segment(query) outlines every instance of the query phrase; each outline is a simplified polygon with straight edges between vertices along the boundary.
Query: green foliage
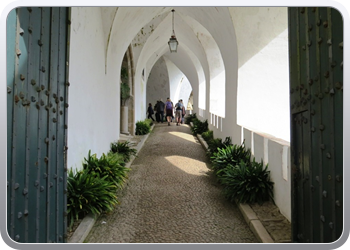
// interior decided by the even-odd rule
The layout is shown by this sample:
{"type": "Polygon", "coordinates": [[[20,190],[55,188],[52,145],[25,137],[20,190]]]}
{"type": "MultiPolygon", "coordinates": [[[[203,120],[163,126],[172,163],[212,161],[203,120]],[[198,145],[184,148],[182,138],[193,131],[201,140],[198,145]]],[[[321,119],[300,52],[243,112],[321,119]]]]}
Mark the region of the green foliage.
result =
{"type": "Polygon", "coordinates": [[[217,172],[218,171],[225,168],[228,164],[234,166],[242,161],[246,163],[249,163],[251,159],[251,150],[246,148],[244,143],[243,141],[242,145],[230,145],[232,144],[225,145],[225,143],[223,148],[217,148],[217,152],[214,152],[212,156],[211,155],[212,166],[213,170],[217,172]]]}
{"type": "Polygon", "coordinates": [[[202,133],[201,135],[203,139],[207,142],[208,142],[214,138],[213,133],[213,131],[212,130],[208,130],[208,131],[202,133]]]}
{"type": "Polygon", "coordinates": [[[83,169],[88,173],[93,174],[91,175],[96,175],[100,178],[106,178],[106,180],[114,184],[118,188],[122,188],[127,178],[128,173],[130,169],[125,167],[125,163],[122,157],[117,153],[112,153],[104,154],[98,159],[95,154],[91,155],[91,151],[89,151],[88,157],[84,159],[83,165],[83,169]]]}
{"type": "Polygon", "coordinates": [[[224,146],[223,142],[222,144],[222,139],[220,138],[214,138],[210,140],[206,143],[208,144],[207,154],[209,157],[213,156],[213,154],[217,152],[219,148],[223,148],[224,146]]]}
{"type": "Polygon", "coordinates": [[[268,171],[268,165],[264,166],[263,162],[257,163],[254,158],[252,162],[246,162],[242,160],[239,164],[233,165],[229,164],[224,168],[218,171],[218,174],[220,181],[224,186],[224,190],[225,196],[228,200],[232,201],[236,200],[240,203],[256,203],[262,204],[263,202],[273,198],[273,187],[274,183],[270,179],[270,171],[268,171]]]}
{"type": "Polygon", "coordinates": [[[221,138],[215,138],[211,139],[207,142],[208,146],[207,155],[210,157],[214,155],[214,153],[217,153],[219,148],[221,149],[225,147],[226,146],[232,145],[232,142],[231,137],[226,137],[223,143],[221,138]]]}
{"type": "Polygon", "coordinates": [[[191,130],[194,135],[201,134],[207,131],[208,131],[208,121],[206,120],[203,122],[196,118],[197,119],[192,119],[193,125],[193,127],[191,127],[191,130]]]}
{"type": "Polygon", "coordinates": [[[128,83],[124,82],[122,82],[121,85],[121,98],[124,102],[125,101],[130,97],[130,88],[128,83]]]}
{"type": "Polygon", "coordinates": [[[122,81],[120,86],[121,92],[121,102],[124,107],[126,103],[126,102],[130,97],[130,88],[128,82],[128,73],[127,68],[123,67],[121,69],[121,81],[122,81]]]}
{"type": "Polygon", "coordinates": [[[128,142],[124,143],[111,143],[111,150],[106,154],[102,154],[101,158],[97,158],[96,154],[91,154],[91,150],[89,150],[88,157],[83,160],[83,169],[75,173],[72,169],[68,172],[67,183],[67,205],[68,219],[71,227],[75,221],[89,213],[95,214],[99,214],[104,211],[111,211],[118,203],[116,195],[116,190],[123,187],[128,177],[129,168],[125,167],[125,162],[129,160],[131,155],[135,155],[137,151],[131,148],[128,142]]]}
{"type": "Polygon", "coordinates": [[[126,81],[128,78],[128,73],[127,68],[123,67],[121,69],[121,77],[122,81],[126,81]]]}
{"type": "Polygon", "coordinates": [[[145,119],[145,122],[148,123],[150,127],[154,124],[153,123],[152,119],[145,119]]]}
{"type": "Polygon", "coordinates": [[[95,214],[99,214],[104,211],[111,211],[118,202],[116,195],[116,187],[114,184],[107,180],[107,176],[101,178],[94,174],[89,173],[88,171],[82,170],[75,173],[71,168],[68,172],[67,183],[67,209],[68,215],[69,227],[71,227],[75,221],[89,213],[95,214]]]}
{"type": "Polygon", "coordinates": [[[131,143],[127,141],[125,142],[115,142],[111,143],[110,152],[115,153],[121,154],[123,156],[123,160],[126,162],[130,161],[131,156],[136,156],[137,150],[133,148],[131,148],[130,144],[131,143]]]}
{"type": "Polygon", "coordinates": [[[189,124],[188,125],[195,119],[197,119],[196,113],[192,114],[188,114],[186,117],[185,115],[185,124],[189,124]]]}
{"type": "Polygon", "coordinates": [[[136,124],[136,130],[135,134],[138,135],[144,135],[149,133],[150,131],[150,127],[151,129],[149,122],[145,121],[138,121],[136,124]]]}
{"type": "MultiPolygon", "coordinates": [[[[223,143],[224,146],[234,145],[232,143],[232,141],[231,137],[226,137],[223,143]]],[[[245,144],[245,141],[242,143],[245,144]]]]}

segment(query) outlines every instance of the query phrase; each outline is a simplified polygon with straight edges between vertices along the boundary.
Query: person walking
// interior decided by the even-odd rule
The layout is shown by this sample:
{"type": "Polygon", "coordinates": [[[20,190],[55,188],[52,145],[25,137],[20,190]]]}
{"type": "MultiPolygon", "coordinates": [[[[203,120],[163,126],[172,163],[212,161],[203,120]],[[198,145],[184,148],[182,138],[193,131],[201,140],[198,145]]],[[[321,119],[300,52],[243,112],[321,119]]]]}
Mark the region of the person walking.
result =
{"type": "Polygon", "coordinates": [[[181,102],[181,98],[175,105],[175,115],[176,125],[179,126],[181,122],[182,116],[183,104],[181,102]]]}
{"type": "Polygon", "coordinates": [[[159,100],[157,100],[157,102],[154,106],[154,108],[156,120],[159,124],[160,121],[160,115],[158,111],[157,110],[157,106],[159,102],[159,100]]]}
{"type": "Polygon", "coordinates": [[[157,102],[157,112],[158,112],[160,116],[160,120],[162,124],[164,120],[164,118],[165,104],[163,102],[161,98],[158,104],[157,102]]]}
{"type": "Polygon", "coordinates": [[[151,102],[150,104],[149,102],[149,106],[147,111],[146,114],[148,113],[148,119],[152,119],[152,121],[155,121],[153,117],[154,112],[152,106],[151,102]]]}
{"type": "Polygon", "coordinates": [[[184,105],[183,106],[183,101],[181,98],[180,102],[181,101],[183,107],[182,108],[182,115],[181,122],[183,125],[184,121],[184,117],[186,113],[186,109],[184,105]]]}
{"type": "Polygon", "coordinates": [[[171,98],[167,98],[166,105],[166,116],[168,124],[169,127],[170,125],[170,123],[172,119],[173,115],[173,104],[170,99],[171,98]]]}
{"type": "Polygon", "coordinates": [[[174,120],[174,105],[172,101],[171,101],[169,97],[167,98],[170,100],[173,107],[172,115],[171,120],[172,123],[174,120]]]}

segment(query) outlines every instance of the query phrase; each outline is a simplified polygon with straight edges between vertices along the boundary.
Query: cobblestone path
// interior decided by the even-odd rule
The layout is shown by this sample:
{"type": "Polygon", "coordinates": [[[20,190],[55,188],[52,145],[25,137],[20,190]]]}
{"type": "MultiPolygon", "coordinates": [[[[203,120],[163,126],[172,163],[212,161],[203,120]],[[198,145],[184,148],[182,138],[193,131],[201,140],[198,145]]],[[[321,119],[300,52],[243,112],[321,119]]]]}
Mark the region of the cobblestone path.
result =
{"type": "Polygon", "coordinates": [[[225,200],[217,183],[207,167],[208,161],[201,145],[191,133],[188,125],[177,126],[173,123],[170,127],[167,123],[157,124],[132,164],[127,184],[118,195],[120,203],[113,212],[100,216],[85,241],[89,243],[259,243],[248,227],[236,205],[225,200]]]}

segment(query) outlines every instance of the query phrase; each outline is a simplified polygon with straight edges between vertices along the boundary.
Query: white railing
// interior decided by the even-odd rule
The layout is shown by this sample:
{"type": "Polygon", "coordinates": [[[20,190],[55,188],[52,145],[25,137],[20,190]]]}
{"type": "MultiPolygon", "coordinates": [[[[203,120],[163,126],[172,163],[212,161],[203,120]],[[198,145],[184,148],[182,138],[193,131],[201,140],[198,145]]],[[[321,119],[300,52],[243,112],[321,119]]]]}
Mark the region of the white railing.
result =
{"type": "Polygon", "coordinates": [[[222,125],[224,118],[215,114],[211,113],[210,114],[210,124],[215,127],[215,128],[221,132],[222,132],[222,125]]]}
{"type": "Polygon", "coordinates": [[[290,143],[281,139],[276,138],[270,135],[253,131],[249,129],[242,127],[242,141],[245,140],[245,146],[250,149],[255,160],[259,162],[263,160],[264,164],[268,164],[268,169],[270,172],[271,179],[274,183],[274,200],[283,215],[290,221],[291,219],[291,194],[290,161],[290,143]]]}
{"type": "MultiPolygon", "coordinates": [[[[245,146],[251,149],[252,155],[255,159],[255,160],[259,162],[263,159],[264,164],[268,164],[268,169],[270,172],[271,179],[274,183],[274,200],[280,211],[290,222],[291,218],[291,188],[290,165],[290,143],[281,139],[276,138],[270,135],[254,131],[247,128],[241,127],[241,141],[245,140],[245,146]]],[[[223,122],[225,122],[225,118],[209,113],[210,129],[214,131],[214,135],[223,135],[223,122]]]]}

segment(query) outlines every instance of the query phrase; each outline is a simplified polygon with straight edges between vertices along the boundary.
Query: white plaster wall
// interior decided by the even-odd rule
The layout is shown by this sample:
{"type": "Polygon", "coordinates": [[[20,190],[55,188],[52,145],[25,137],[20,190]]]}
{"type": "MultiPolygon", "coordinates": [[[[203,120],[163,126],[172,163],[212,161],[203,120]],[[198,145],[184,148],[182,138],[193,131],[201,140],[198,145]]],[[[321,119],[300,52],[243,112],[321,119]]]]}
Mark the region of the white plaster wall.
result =
{"type": "Polygon", "coordinates": [[[166,98],[170,96],[169,82],[169,78],[167,66],[163,58],[160,58],[156,63],[152,69],[147,82],[147,96],[146,100],[147,102],[147,106],[145,107],[148,107],[148,103],[152,103],[153,106],[156,102],[156,101],[162,98],[164,103],[166,99],[166,98]]]}
{"type": "Polygon", "coordinates": [[[236,31],[239,60],[238,82],[237,113],[237,123],[245,127],[248,127],[258,132],[263,132],[288,141],[290,132],[289,125],[289,86],[288,51],[287,8],[281,7],[245,7],[230,8],[233,23],[236,31]]]}
{"type": "MultiPolygon", "coordinates": [[[[120,68],[123,56],[124,56],[125,52],[130,44],[142,27],[149,23],[154,17],[164,14],[171,7],[119,7],[113,20],[113,21],[107,46],[107,67],[106,65],[107,73],[113,74],[116,79],[120,79],[120,68]]],[[[134,107],[135,108],[134,119],[136,121],[144,119],[146,117],[145,113],[146,105],[146,83],[147,79],[143,80],[141,75],[146,63],[143,63],[137,68],[138,62],[133,61],[136,68],[134,82],[135,86],[134,107]]],[[[120,104],[119,102],[116,107],[119,108],[120,104]]],[[[145,73],[147,74],[147,69],[145,73]]]]}
{"type": "Polygon", "coordinates": [[[275,182],[274,183],[274,199],[276,204],[279,208],[281,213],[291,222],[291,188],[290,171],[288,171],[287,179],[283,178],[283,161],[286,160],[288,164],[287,165],[288,170],[290,169],[290,154],[288,149],[287,155],[286,159],[283,158],[283,147],[286,146],[289,150],[289,147],[287,143],[283,143],[274,141],[269,139],[268,144],[268,153],[269,163],[268,168],[270,171],[271,181],[275,182]]]}
{"type": "MultiPolygon", "coordinates": [[[[194,10],[190,10],[194,19],[202,25],[211,35],[215,41],[220,51],[225,69],[225,95],[223,98],[225,101],[223,106],[225,107],[225,119],[222,119],[222,123],[218,129],[213,129],[215,137],[219,137],[224,138],[228,136],[231,136],[233,143],[241,143],[241,129],[236,122],[236,113],[237,101],[236,97],[237,89],[237,78],[238,58],[236,42],[236,37],[234,28],[228,8],[222,7],[217,7],[215,8],[197,8],[194,10]]],[[[209,86],[207,86],[207,101],[210,97],[209,92],[210,91],[209,86]]],[[[209,110],[207,110],[205,116],[206,117],[210,117],[209,110]]]]}
{"type": "Polygon", "coordinates": [[[206,81],[210,92],[202,91],[201,88],[200,98],[207,93],[209,94],[209,106],[204,105],[200,105],[201,109],[207,109],[208,106],[210,112],[218,115],[225,118],[225,82],[225,70],[221,54],[217,44],[212,36],[204,26],[188,16],[183,17],[190,26],[194,33],[197,34],[198,39],[205,50],[209,68],[209,72],[210,81],[206,81]]]}
{"type": "Polygon", "coordinates": [[[192,87],[188,79],[184,76],[184,77],[181,83],[181,86],[178,87],[179,92],[177,98],[174,99],[177,100],[182,99],[183,101],[184,106],[187,107],[189,101],[190,95],[192,91],[192,87]]]}
{"type": "Polygon", "coordinates": [[[248,148],[252,149],[252,133],[251,131],[246,129],[247,128],[243,128],[243,139],[245,139],[245,147],[248,148]]]}
{"type": "Polygon", "coordinates": [[[253,140],[253,146],[254,148],[252,152],[256,162],[261,162],[261,160],[264,160],[264,137],[258,134],[254,133],[253,140]]]}
{"type": "Polygon", "coordinates": [[[119,89],[118,81],[112,77],[105,74],[105,47],[100,8],[96,7],[89,8],[85,7],[73,7],[71,15],[71,35],[70,44],[69,79],[70,85],[69,89],[68,128],[68,167],[81,168],[81,164],[84,158],[87,157],[89,150],[99,156],[109,150],[110,143],[119,137],[119,109],[117,108],[119,101],[119,89]]]}
{"type": "Polygon", "coordinates": [[[178,98],[176,95],[179,84],[184,77],[184,75],[176,65],[166,57],[163,57],[167,67],[168,71],[170,87],[170,94],[169,96],[173,102],[178,98]]]}
{"type": "Polygon", "coordinates": [[[289,141],[290,137],[289,112],[289,80],[288,57],[288,31],[286,30],[273,40],[264,48],[243,65],[239,70],[238,78],[239,82],[238,89],[238,124],[249,127],[257,131],[261,131],[282,139],[289,141]]]}
{"type": "MultiPolygon", "coordinates": [[[[167,12],[163,14],[155,17],[148,23],[143,26],[133,39],[131,43],[131,44],[133,48],[133,59],[136,63],[138,60],[144,45],[150,36],[155,30],[162,21],[168,16],[169,12],[167,12]]],[[[169,32],[169,36],[170,38],[170,34],[169,32]]]]}

